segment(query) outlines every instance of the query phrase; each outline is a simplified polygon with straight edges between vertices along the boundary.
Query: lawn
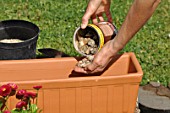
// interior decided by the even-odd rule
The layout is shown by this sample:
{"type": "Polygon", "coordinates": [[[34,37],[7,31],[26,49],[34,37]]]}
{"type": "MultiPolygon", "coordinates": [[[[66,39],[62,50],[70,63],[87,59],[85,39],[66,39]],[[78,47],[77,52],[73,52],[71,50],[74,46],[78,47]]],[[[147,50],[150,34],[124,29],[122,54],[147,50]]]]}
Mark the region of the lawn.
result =
{"type": "MultiPolygon", "coordinates": [[[[75,50],[73,46],[72,40],[73,34],[75,29],[80,26],[81,22],[81,18],[85,10],[87,4],[87,0],[1,0],[0,3],[1,10],[0,11],[0,20],[17,19],[21,19],[30,21],[38,25],[41,31],[39,37],[37,49],[42,48],[52,48],[57,49],[66,53],[72,56],[80,56],[75,50]]],[[[170,36],[168,36],[170,33],[170,0],[162,0],[162,1],[155,13],[147,23],[134,37],[121,52],[128,52],[130,51],[135,53],[141,65],[144,72],[144,76],[141,85],[145,84],[150,81],[156,81],[160,82],[166,86],[170,81],[170,36]]],[[[111,7],[114,23],[117,27],[119,29],[123,21],[132,2],[132,0],[113,0],[111,7]]]]}

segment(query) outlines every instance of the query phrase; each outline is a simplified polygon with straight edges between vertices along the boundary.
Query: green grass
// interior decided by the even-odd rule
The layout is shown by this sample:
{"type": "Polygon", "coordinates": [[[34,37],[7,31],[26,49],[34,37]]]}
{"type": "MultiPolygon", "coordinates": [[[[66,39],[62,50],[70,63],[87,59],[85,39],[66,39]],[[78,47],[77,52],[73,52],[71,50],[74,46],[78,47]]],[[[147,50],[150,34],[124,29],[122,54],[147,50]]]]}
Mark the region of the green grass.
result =
{"type": "MultiPolygon", "coordinates": [[[[80,26],[81,22],[81,18],[85,10],[86,4],[87,6],[87,1],[83,0],[24,0],[0,0],[0,20],[17,19],[21,19],[30,21],[38,25],[41,31],[40,34],[37,48],[52,48],[60,50],[72,56],[80,56],[75,50],[73,46],[72,40],[73,34],[75,29],[80,26]]],[[[141,84],[145,84],[150,81],[158,81],[165,85],[170,84],[170,39],[167,34],[170,34],[170,0],[162,0],[162,1],[155,13],[147,23],[135,36],[127,45],[121,52],[127,52],[131,51],[135,53],[141,65],[144,72],[144,76],[141,84]]],[[[111,7],[113,18],[115,24],[119,29],[121,25],[132,2],[132,0],[113,0],[111,7]]]]}

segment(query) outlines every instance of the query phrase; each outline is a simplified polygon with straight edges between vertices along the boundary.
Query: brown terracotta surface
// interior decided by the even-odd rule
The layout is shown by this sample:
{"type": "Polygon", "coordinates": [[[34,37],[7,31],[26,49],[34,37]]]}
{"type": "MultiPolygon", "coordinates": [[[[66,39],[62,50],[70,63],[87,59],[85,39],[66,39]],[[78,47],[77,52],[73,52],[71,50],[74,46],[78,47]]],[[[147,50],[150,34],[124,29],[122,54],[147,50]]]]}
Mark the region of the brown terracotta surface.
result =
{"type": "Polygon", "coordinates": [[[104,39],[104,43],[105,43],[110,40],[111,40],[112,36],[115,35],[114,29],[115,29],[113,25],[114,24],[112,24],[108,22],[100,22],[96,25],[102,30],[102,32],[105,38],[104,39]]]}
{"type": "MultiPolygon", "coordinates": [[[[96,74],[90,75],[79,74],[72,71],[77,62],[75,58],[71,57],[63,58],[52,58],[42,59],[26,60],[0,61],[0,83],[3,84],[7,82],[13,82],[19,85],[19,89],[26,89],[31,90],[33,85],[42,85],[43,87],[39,95],[39,106],[43,109],[43,113],[133,113],[135,108],[136,100],[138,92],[139,84],[141,82],[143,73],[139,63],[133,53],[125,53],[125,54],[117,56],[110,64],[104,72],[96,74]]],[[[13,98],[9,103],[9,104],[12,109],[15,105],[17,100],[13,98]]]]}

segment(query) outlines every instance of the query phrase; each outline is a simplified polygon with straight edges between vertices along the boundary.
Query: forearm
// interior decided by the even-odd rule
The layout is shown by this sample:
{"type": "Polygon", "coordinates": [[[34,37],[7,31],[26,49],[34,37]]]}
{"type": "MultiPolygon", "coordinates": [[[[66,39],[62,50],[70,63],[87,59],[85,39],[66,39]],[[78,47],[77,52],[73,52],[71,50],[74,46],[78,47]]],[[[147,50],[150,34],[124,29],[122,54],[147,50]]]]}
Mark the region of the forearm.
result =
{"type": "Polygon", "coordinates": [[[119,31],[119,32],[115,38],[112,42],[111,48],[112,48],[114,53],[115,53],[122,49],[127,43],[140,29],[147,21],[152,15],[156,8],[160,2],[160,0],[134,0],[134,2],[131,7],[127,15],[125,20],[122,25],[119,31]]]}

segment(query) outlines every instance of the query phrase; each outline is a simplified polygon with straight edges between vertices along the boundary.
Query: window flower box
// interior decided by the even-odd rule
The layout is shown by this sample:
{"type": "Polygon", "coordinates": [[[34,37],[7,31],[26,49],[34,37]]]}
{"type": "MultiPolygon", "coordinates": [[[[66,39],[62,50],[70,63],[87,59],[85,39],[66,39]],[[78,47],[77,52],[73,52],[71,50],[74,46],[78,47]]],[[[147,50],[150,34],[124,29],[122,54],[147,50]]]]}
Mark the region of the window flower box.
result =
{"type": "MultiPolygon", "coordinates": [[[[11,82],[15,83],[22,89],[32,90],[32,86],[39,85],[43,86],[39,93],[38,102],[39,107],[43,110],[43,113],[134,113],[139,86],[140,82],[141,82],[143,73],[141,67],[134,54],[135,53],[126,53],[117,56],[109,65],[104,72],[90,75],[80,74],[73,72],[73,69],[77,62],[77,58],[72,57],[56,58],[33,59],[29,60],[0,60],[0,84],[11,82]]],[[[15,97],[10,99],[9,104],[10,109],[14,107],[17,101],[15,97]]]]}

